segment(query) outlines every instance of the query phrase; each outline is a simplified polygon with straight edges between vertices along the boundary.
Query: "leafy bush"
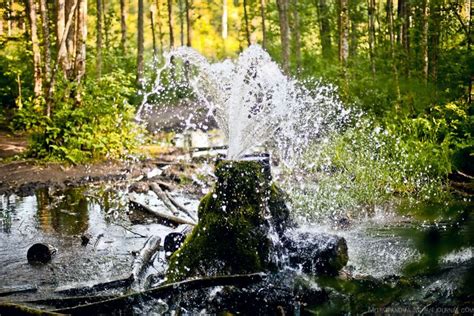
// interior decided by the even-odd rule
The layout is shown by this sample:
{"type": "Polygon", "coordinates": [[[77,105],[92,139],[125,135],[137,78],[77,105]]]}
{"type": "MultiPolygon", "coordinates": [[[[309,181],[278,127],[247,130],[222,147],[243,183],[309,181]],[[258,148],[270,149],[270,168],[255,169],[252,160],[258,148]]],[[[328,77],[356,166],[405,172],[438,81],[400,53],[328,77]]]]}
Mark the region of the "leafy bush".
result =
{"type": "Polygon", "coordinates": [[[362,120],[342,133],[333,135],[324,141],[314,145],[307,153],[300,167],[304,169],[303,173],[306,181],[291,184],[293,200],[297,201],[296,208],[304,211],[304,215],[312,217],[328,212],[336,214],[348,212],[354,214],[362,210],[370,210],[391,200],[395,196],[412,199],[418,201],[423,200],[440,201],[446,198],[445,181],[452,168],[451,159],[453,145],[451,137],[440,138],[437,124],[422,117],[413,119],[399,119],[388,121],[382,126],[368,119],[362,120]]]}
{"type": "Polygon", "coordinates": [[[139,127],[133,122],[134,116],[134,109],[127,101],[134,91],[133,86],[133,76],[119,71],[112,74],[105,75],[99,80],[84,84],[82,91],[70,84],[63,82],[59,84],[56,90],[52,116],[50,118],[37,114],[28,107],[23,111],[18,112],[16,120],[26,125],[34,121],[34,126],[29,149],[29,155],[36,158],[56,160],[65,160],[73,163],[77,163],[104,158],[118,158],[133,151],[137,145],[137,137],[140,132],[139,127]],[[76,89],[82,95],[82,101],[79,105],[71,96],[76,89]]]}

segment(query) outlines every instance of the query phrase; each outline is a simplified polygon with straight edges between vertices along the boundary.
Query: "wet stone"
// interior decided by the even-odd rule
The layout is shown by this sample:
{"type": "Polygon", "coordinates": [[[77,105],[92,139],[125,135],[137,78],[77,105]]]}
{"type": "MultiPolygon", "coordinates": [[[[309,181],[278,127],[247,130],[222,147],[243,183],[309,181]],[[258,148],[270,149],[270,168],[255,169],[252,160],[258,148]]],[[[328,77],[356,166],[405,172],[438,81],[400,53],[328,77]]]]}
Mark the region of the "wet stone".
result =
{"type": "Polygon", "coordinates": [[[56,253],[57,252],[56,248],[55,248],[51,245],[43,243],[36,243],[29,248],[27,254],[27,258],[29,263],[42,263],[44,264],[49,262],[56,253]]]}

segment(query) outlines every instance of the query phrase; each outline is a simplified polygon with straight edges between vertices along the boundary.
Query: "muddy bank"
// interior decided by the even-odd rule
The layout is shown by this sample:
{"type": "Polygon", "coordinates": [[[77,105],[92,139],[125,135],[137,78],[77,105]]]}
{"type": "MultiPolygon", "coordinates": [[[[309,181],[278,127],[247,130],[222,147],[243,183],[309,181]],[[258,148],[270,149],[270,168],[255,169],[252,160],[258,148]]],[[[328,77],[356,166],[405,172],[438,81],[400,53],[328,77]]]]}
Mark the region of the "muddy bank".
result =
{"type": "Polygon", "coordinates": [[[108,161],[87,165],[68,166],[57,163],[39,163],[36,161],[18,161],[0,164],[0,194],[10,194],[14,193],[20,196],[25,196],[33,194],[35,190],[43,188],[61,189],[91,183],[110,182],[114,181],[129,180],[132,182],[147,181],[151,177],[155,180],[159,179],[176,184],[186,184],[192,181],[186,181],[192,173],[195,166],[194,164],[178,161],[176,157],[172,156],[163,157],[132,162],[122,161],[108,161]]]}

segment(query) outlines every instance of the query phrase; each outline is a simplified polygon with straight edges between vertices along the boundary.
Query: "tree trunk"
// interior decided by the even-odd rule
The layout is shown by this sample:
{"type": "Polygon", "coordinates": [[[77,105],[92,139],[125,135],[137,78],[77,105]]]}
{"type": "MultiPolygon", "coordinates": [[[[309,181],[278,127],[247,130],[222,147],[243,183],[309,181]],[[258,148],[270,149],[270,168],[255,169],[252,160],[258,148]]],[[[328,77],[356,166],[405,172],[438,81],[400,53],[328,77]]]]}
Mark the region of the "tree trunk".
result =
{"type": "Polygon", "coordinates": [[[279,18],[280,32],[281,46],[282,62],[281,60],[283,70],[287,75],[289,72],[289,59],[290,55],[289,34],[289,30],[288,9],[289,5],[288,0],[277,0],[277,6],[279,18]]]}
{"type": "Polygon", "coordinates": [[[11,15],[12,9],[12,0],[8,0],[7,4],[6,2],[7,8],[7,34],[9,37],[12,36],[12,13],[11,15]]]}
{"type": "Polygon", "coordinates": [[[28,7],[30,23],[30,34],[31,38],[33,59],[34,79],[34,94],[37,101],[39,101],[39,99],[42,95],[43,84],[42,79],[42,66],[41,53],[38,36],[37,27],[36,4],[34,0],[28,0],[28,7]]]}
{"type": "Polygon", "coordinates": [[[160,50],[162,50],[164,45],[163,43],[163,39],[162,20],[160,4],[160,1],[158,0],[156,0],[156,6],[157,18],[158,34],[160,46],[160,50]]]}
{"type": "Polygon", "coordinates": [[[348,45],[349,47],[348,39],[349,35],[348,18],[348,0],[339,0],[339,56],[339,60],[344,67],[347,63],[348,53],[348,45]]]}
{"type": "Polygon", "coordinates": [[[395,80],[397,95],[397,102],[396,109],[398,110],[399,105],[398,104],[401,98],[401,94],[400,87],[398,70],[396,57],[395,54],[395,38],[394,34],[393,11],[393,0],[387,0],[387,7],[386,5],[387,13],[387,23],[389,31],[390,43],[390,52],[392,61],[391,62],[393,69],[395,80]]]}
{"type": "Polygon", "coordinates": [[[46,101],[45,114],[49,118],[51,114],[52,90],[51,83],[51,48],[49,26],[49,18],[47,4],[46,0],[40,0],[40,7],[42,23],[43,35],[43,40],[44,62],[44,77],[46,101]]]}
{"type": "Polygon", "coordinates": [[[168,18],[169,36],[169,42],[170,48],[173,48],[174,46],[174,42],[173,23],[173,10],[172,6],[173,6],[172,0],[167,0],[168,18]]]}
{"type": "Polygon", "coordinates": [[[266,41],[266,29],[265,10],[265,0],[260,0],[260,12],[261,18],[262,36],[262,47],[265,49],[267,45],[266,41]]]}
{"type": "Polygon", "coordinates": [[[96,60],[96,65],[97,77],[99,78],[101,77],[102,67],[102,0],[98,0],[96,2],[97,10],[97,14],[96,35],[96,51],[97,49],[96,55],[97,53],[96,60]]]}
{"type": "Polygon", "coordinates": [[[57,15],[56,32],[57,30],[56,39],[56,44],[58,48],[58,59],[62,70],[65,71],[66,67],[67,52],[64,38],[65,32],[64,33],[66,21],[66,13],[65,0],[58,0],[57,5],[57,15]]]}
{"type": "Polygon", "coordinates": [[[228,11],[227,0],[223,0],[223,4],[222,11],[223,9],[222,18],[222,37],[225,41],[227,39],[228,33],[228,11]]]}
{"type": "Polygon", "coordinates": [[[429,35],[428,42],[429,62],[429,75],[432,81],[436,82],[437,78],[438,63],[439,49],[439,45],[441,29],[441,0],[431,0],[429,9],[430,11],[430,16],[429,35]]]}
{"type": "Polygon", "coordinates": [[[112,23],[112,19],[109,13],[110,7],[110,3],[107,3],[107,1],[103,1],[102,3],[103,9],[102,7],[103,17],[103,28],[105,40],[105,47],[106,51],[110,51],[111,41],[110,39],[111,35],[112,23]]]}
{"type": "Polygon", "coordinates": [[[294,42],[293,40],[294,47],[296,66],[296,70],[299,71],[301,66],[301,44],[300,21],[300,17],[298,11],[298,0],[293,0],[292,6],[293,12],[293,26],[291,31],[294,36],[294,42]]]}
{"type": "Polygon", "coordinates": [[[408,0],[398,0],[398,16],[399,32],[397,40],[401,46],[404,54],[403,58],[405,61],[405,67],[404,71],[406,76],[409,77],[410,75],[410,58],[409,54],[410,54],[409,50],[410,46],[409,34],[410,20],[410,9],[408,0]]]}
{"type": "Polygon", "coordinates": [[[375,0],[368,0],[368,12],[369,44],[369,56],[371,67],[372,75],[375,76],[375,64],[374,58],[375,36],[375,16],[374,18],[375,12],[375,0]]]}
{"type": "Polygon", "coordinates": [[[127,33],[127,21],[126,23],[127,17],[127,11],[126,0],[120,0],[120,11],[121,39],[121,47],[124,53],[126,51],[127,33]]]}
{"type": "Polygon", "coordinates": [[[138,0],[138,21],[137,44],[137,74],[136,79],[138,87],[141,87],[141,82],[143,78],[144,64],[144,5],[143,0],[138,0]]]}
{"type": "Polygon", "coordinates": [[[150,11],[150,20],[152,35],[153,54],[153,59],[155,64],[156,64],[158,53],[156,41],[155,22],[154,13],[155,15],[155,11],[156,10],[152,9],[150,11]]]}
{"type": "Polygon", "coordinates": [[[186,20],[186,26],[187,42],[187,46],[190,47],[192,46],[192,31],[190,15],[190,5],[189,1],[192,1],[190,0],[184,0],[185,2],[186,20]]]}
{"type": "Polygon", "coordinates": [[[422,21],[423,25],[422,30],[422,41],[421,45],[422,51],[422,60],[423,76],[425,80],[425,83],[427,83],[429,78],[429,54],[428,45],[429,23],[429,0],[422,0],[422,21]]]}
{"type": "Polygon", "coordinates": [[[245,34],[248,47],[249,46],[251,45],[250,32],[249,25],[249,21],[247,9],[247,0],[243,0],[244,21],[245,25],[245,34]]]}
{"type": "Polygon", "coordinates": [[[332,50],[331,31],[329,19],[329,11],[325,0],[318,0],[317,5],[318,20],[320,37],[321,41],[322,54],[324,58],[330,58],[332,54],[332,50]]]}
{"type": "Polygon", "coordinates": [[[66,0],[66,12],[68,16],[72,13],[72,18],[71,22],[72,24],[70,28],[66,34],[66,54],[67,56],[66,61],[67,63],[65,69],[66,78],[69,80],[74,80],[74,70],[75,68],[74,61],[76,58],[76,47],[77,39],[76,41],[77,36],[78,18],[77,19],[78,12],[78,8],[81,0],[66,0]]]}
{"type": "MultiPolygon", "coordinates": [[[[84,75],[86,71],[86,52],[87,30],[87,0],[80,0],[78,7],[77,14],[77,31],[76,56],[75,63],[76,83],[80,84],[84,75]]],[[[80,97],[78,93],[79,98],[78,101],[80,101],[80,97]]]]}
{"type": "Polygon", "coordinates": [[[184,6],[183,0],[178,0],[179,13],[179,17],[180,35],[180,45],[183,46],[184,46],[184,6]]]}

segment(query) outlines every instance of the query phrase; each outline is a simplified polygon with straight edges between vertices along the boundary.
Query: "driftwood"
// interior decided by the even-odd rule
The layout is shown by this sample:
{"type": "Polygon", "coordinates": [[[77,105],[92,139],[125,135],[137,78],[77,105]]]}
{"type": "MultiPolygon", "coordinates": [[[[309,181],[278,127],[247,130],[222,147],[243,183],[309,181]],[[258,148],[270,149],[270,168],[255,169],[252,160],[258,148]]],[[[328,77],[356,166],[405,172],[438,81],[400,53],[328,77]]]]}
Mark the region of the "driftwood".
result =
{"type": "Polygon", "coordinates": [[[189,220],[185,219],[169,214],[164,213],[151,208],[131,198],[130,197],[129,201],[132,207],[136,209],[144,211],[157,217],[160,219],[165,220],[163,221],[171,223],[174,225],[186,224],[195,226],[196,223],[189,220]]]}
{"type": "Polygon", "coordinates": [[[219,286],[227,286],[231,285],[238,286],[245,286],[262,281],[267,276],[263,273],[223,276],[210,277],[195,279],[172,283],[147,290],[142,292],[138,292],[103,301],[74,307],[55,310],[56,312],[74,315],[109,314],[117,310],[129,308],[135,304],[153,299],[161,298],[175,293],[204,288],[219,286]]]}
{"type": "Polygon", "coordinates": [[[175,215],[179,214],[179,212],[178,210],[169,199],[167,195],[165,193],[160,187],[160,186],[155,183],[151,183],[150,185],[150,189],[157,195],[168,209],[175,215]]]}
{"type": "Polygon", "coordinates": [[[64,308],[71,307],[93,303],[108,300],[119,297],[121,295],[103,295],[97,296],[87,296],[65,297],[54,297],[46,299],[40,299],[21,302],[29,305],[42,306],[47,306],[57,308],[64,308]]]}
{"type": "Polygon", "coordinates": [[[92,285],[81,286],[79,287],[64,287],[56,289],[54,293],[69,295],[83,295],[116,288],[130,287],[134,281],[137,281],[143,272],[153,256],[160,248],[161,239],[157,236],[149,237],[133,262],[132,269],[130,276],[92,285]]]}
{"type": "Polygon", "coordinates": [[[37,292],[37,290],[38,290],[36,286],[26,285],[24,286],[17,286],[9,288],[0,288],[0,297],[2,297],[16,294],[27,293],[37,292]]]}
{"type": "Polygon", "coordinates": [[[157,236],[151,236],[146,242],[144,246],[139,253],[135,259],[133,265],[132,273],[132,277],[134,281],[138,281],[140,277],[144,272],[147,265],[149,264],[152,257],[158,250],[159,252],[160,246],[161,238],[157,236]]]}
{"type": "Polygon", "coordinates": [[[37,309],[22,305],[11,303],[6,303],[0,302],[0,315],[42,315],[46,316],[51,315],[62,315],[64,314],[54,312],[50,312],[37,309]]]}
{"type": "Polygon", "coordinates": [[[165,191],[165,194],[166,196],[173,205],[178,209],[183,212],[190,217],[193,221],[197,221],[197,220],[190,210],[189,210],[178,202],[172,197],[170,193],[165,191]]]}
{"type": "Polygon", "coordinates": [[[155,184],[156,183],[164,190],[173,191],[175,187],[174,188],[173,184],[167,182],[155,180],[155,184]]]}

